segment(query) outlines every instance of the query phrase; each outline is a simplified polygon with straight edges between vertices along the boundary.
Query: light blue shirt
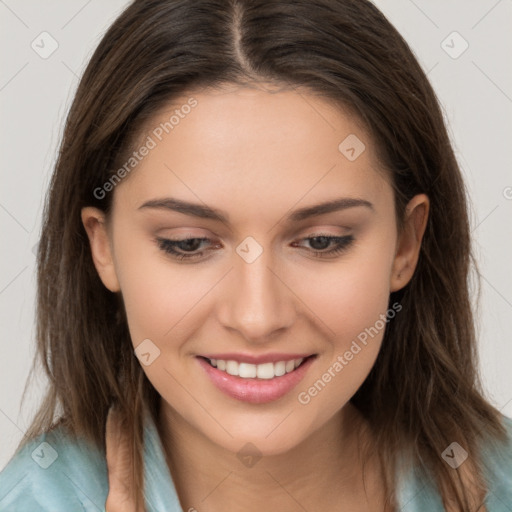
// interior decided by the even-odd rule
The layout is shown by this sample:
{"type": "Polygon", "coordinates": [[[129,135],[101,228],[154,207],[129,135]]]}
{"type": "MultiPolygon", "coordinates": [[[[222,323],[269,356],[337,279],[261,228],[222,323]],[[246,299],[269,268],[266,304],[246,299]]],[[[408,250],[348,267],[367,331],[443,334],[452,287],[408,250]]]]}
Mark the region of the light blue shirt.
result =
{"type": "MultiPolygon", "coordinates": [[[[56,512],[104,512],[108,488],[108,479],[105,455],[95,447],[84,441],[73,442],[58,428],[51,432],[43,434],[16,453],[0,474],[0,512],[35,512],[39,511],[56,512]]],[[[165,458],[163,448],[154,423],[148,416],[145,427],[145,491],[147,512],[183,512],[165,458]]],[[[485,452],[492,471],[488,479],[488,492],[485,503],[488,512],[512,512],[512,419],[503,416],[509,437],[508,444],[505,450],[492,448],[485,452]]],[[[432,485],[420,480],[415,473],[400,476],[398,483],[399,512],[444,512],[441,498],[432,485]]]]}

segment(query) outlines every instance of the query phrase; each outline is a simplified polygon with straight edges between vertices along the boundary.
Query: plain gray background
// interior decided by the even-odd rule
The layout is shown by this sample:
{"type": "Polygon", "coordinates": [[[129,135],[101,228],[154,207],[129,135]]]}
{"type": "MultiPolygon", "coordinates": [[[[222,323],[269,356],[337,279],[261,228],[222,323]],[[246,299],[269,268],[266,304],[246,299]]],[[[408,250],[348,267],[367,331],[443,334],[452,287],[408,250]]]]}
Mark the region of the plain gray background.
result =
{"type": "MultiPolygon", "coordinates": [[[[105,30],[128,3],[124,0],[45,0],[0,0],[0,45],[2,58],[0,71],[1,147],[0,231],[2,239],[0,278],[1,343],[0,352],[0,468],[4,466],[19,442],[41,396],[46,382],[41,376],[35,379],[24,407],[20,411],[20,399],[33,356],[35,277],[34,247],[37,243],[44,195],[52,169],[66,114],[81,72],[105,30]]],[[[482,299],[479,317],[481,370],[488,397],[505,415],[512,416],[512,274],[510,267],[512,259],[512,74],[510,65],[512,53],[512,0],[377,0],[377,4],[408,41],[428,75],[444,108],[453,142],[472,200],[472,227],[482,280],[482,299]]]]}

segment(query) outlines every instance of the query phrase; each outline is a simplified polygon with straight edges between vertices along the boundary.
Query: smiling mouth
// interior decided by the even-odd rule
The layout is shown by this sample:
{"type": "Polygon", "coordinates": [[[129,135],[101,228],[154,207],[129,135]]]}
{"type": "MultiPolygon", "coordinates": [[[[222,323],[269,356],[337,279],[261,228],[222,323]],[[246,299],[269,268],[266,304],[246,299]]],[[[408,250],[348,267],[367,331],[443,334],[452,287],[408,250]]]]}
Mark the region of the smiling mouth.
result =
{"type": "Polygon", "coordinates": [[[307,357],[302,358],[257,364],[246,363],[233,360],[213,359],[201,356],[199,356],[211,366],[230,375],[244,379],[253,379],[270,380],[293,372],[307,361],[316,355],[312,355],[307,357]]]}

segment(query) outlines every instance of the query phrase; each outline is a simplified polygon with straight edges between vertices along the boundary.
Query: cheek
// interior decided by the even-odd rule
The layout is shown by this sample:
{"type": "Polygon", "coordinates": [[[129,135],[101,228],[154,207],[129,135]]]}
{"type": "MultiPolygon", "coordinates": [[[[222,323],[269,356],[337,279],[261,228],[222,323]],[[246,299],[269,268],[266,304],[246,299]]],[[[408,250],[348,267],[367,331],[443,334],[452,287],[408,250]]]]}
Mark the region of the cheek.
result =
{"type": "Polygon", "coordinates": [[[132,341],[135,347],[143,340],[149,338],[161,347],[171,336],[176,336],[183,324],[182,320],[192,311],[212,286],[212,280],[200,272],[192,273],[171,262],[160,250],[149,243],[131,244],[129,240],[120,240],[118,246],[117,272],[121,288],[132,341]]]}
{"type": "Polygon", "coordinates": [[[326,332],[336,345],[341,345],[335,349],[342,349],[344,345],[366,328],[371,326],[378,320],[379,315],[386,312],[388,305],[390,290],[390,274],[392,263],[392,258],[388,256],[389,252],[368,251],[368,256],[362,254],[342,260],[339,264],[331,265],[325,265],[321,272],[312,273],[315,279],[307,279],[301,285],[298,281],[296,286],[302,288],[298,295],[304,298],[308,306],[327,328],[326,332]]]}
{"type": "Polygon", "coordinates": [[[320,359],[317,366],[307,382],[303,383],[297,394],[297,401],[311,410],[315,409],[319,421],[324,421],[346,403],[354,394],[364,381],[371,369],[378,355],[387,324],[387,314],[391,319],[396,314],[394,310],[388,313],[389,301],[389,279],[392,262],[392,250],[381,245],[382,251],[368,251],[367,256],[360,254],[352,261],[347,258],[342,265],[333,265],[332,270],[325,271],[304,290],[308,305],[328,327],[330,346],[326,356],[320,359]]]}

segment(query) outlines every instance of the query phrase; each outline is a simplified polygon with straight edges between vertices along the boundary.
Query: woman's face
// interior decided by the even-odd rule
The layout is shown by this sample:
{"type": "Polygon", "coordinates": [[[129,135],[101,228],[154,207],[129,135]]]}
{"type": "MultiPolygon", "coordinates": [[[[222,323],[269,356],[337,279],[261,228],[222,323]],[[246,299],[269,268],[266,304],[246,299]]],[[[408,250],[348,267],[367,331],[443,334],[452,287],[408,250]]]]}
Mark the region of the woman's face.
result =
{"type": "Polygon", "coordinates": [[[228,88],[184,96],[149,123],[131,162],[127,162],[125,177],[114,188],[112,217],[105,226],[100,209],[86,208],[82,211],[97,270],[108,289],[122,292],[133,345],[148,378],[161,396],[168,417],[235,453],[249,441],[264,455],[285,452],[308,438],[340,412],[364,381],[376,359],[388,320],[400,314],[400,305],[388,305],[390,292],[405,286],[414,270],[428,210],[428,198],[418,195],[410,202],[407,229],[398,237],[392,187],[378,170],[373,141],[355,120],[316,96],[294,91],[269,92],[260,89],[228,88]]]}

